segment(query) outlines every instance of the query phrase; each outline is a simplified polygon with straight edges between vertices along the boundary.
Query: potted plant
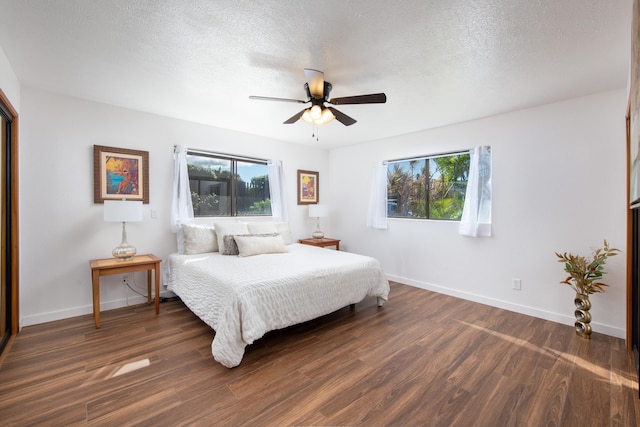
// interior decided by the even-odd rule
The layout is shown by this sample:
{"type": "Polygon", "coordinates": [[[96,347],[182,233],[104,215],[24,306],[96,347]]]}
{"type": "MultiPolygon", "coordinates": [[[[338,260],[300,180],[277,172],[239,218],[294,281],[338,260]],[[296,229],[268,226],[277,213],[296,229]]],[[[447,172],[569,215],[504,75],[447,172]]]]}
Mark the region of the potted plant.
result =
{"type": "Polygon", "coordinates": [[[604,288],[609,285],[600,281],[605,273],[604,266],[607,258],[615,255],[621,251],[615,248],[611,248],[606,240],[604,240],[604,246],[594,251],[590,260],[583,256],[576,255],[569,253],[555,253],[559,261],[565,264],[565,271],[570,274],[567,278],[559,283],[568,285],[575,290],[576,294],[574,301],[576,308],[574,313],[576,318],[575,326],[577,335],[586,338],[590,338],[592,330],[590,323],[591,319],[590,310],[591,306],[589,295],[597,292],[599,293],[604,292],[604,288]]]}

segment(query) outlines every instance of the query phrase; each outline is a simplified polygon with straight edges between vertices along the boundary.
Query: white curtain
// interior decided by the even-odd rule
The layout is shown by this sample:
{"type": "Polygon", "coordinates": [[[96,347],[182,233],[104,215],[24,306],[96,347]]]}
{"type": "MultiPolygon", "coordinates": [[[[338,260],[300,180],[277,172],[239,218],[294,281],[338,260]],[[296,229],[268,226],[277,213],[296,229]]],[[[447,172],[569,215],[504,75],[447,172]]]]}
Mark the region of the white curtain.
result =
{"type": "Polygon", "coordinates": [[[282,161],[278,160],[270,160],[267,162],[268,168],[268,174],[272,216],[275,221],[287,222],[287,214],[284,193],[283,170],[282,161]]]}
{"type": "Polygon", "coordinates": [[[174,171],[173,194],[171,216],[171,229],[175,234],[180,228],[181,224],[190,222],[194,218],[189,181],[187,165],[187,147],[179,145],[174,148],[174,171]]]}
{"type": "Polygon", "coordinates": [[[470,150],[470,166],[466,193],[462,217],[460,222],[459,229],[459,234],[475,237],[489,237],[492,235],[491,216],[491,200],[492,196],[491,183],[491,147],[487,146],[482,146],[470,150]]]}
{"type": "Polygon", "coordinates": [[[372,182],[367,220],[367,227],[375,229],[388,229],[387,212],[387,165],[383,162],[375,164],[374,171],[374,176],[372,182]]]}

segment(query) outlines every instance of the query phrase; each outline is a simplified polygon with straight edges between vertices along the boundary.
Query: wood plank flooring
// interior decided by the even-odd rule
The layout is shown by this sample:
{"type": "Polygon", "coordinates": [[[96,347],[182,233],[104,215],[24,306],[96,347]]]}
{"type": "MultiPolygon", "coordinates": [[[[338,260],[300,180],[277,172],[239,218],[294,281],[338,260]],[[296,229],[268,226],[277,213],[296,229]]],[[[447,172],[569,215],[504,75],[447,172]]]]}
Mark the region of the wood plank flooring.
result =
{"type": "Polygon", "coordinates": [[[0,425],[44,425],[261,426],[315,425],[388,426],[638,426],[638,388],[633,371],[633,363],[622,340],[595,333],[590,341],[576,337],[573,328],[392,282],[391,298],[383,308],[378,308],[374,297],[314,321],[270,333],[248,348],[241,366],[229,370],[213,360],[210,349],[213,332],[178,301],[162,303],[159,317],[146,305],[102,312],[102,328],[96,331],[92,315],[27,327],[16,337],[0,368],[0,425]]]}

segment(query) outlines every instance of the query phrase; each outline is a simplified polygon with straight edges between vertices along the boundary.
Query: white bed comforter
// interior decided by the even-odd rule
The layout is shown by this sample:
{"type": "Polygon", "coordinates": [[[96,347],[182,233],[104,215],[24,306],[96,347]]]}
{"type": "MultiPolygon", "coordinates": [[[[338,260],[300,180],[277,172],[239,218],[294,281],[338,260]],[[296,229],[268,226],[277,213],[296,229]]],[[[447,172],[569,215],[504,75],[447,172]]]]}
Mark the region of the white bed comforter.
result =
{"type": "Polygon", "coordinates": [[[212,353],[215,359],[226,367],[235,367],[241,363],[245,347],[261,337],[268,331],[282,328],[316,318],[361,301],[367,296],[376,296],[380,306],[388,299],[389,284],[378,261],[370,257],[298,244],[287,245],[288,253],[258,255],[249,257],[225,256],[218,252],[193,255],[170,255],[168,259],[169,269],[168,289],[176,293],[189,308],[216,332],[212,344],[212,353]]]}

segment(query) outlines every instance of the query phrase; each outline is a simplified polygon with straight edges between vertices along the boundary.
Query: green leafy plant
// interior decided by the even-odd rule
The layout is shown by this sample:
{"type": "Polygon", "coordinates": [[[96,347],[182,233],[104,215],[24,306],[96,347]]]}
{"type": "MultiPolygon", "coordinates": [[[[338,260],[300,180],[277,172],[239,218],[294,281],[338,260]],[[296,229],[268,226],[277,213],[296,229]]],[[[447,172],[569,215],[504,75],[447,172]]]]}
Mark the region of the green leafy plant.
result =
{"type": "Polygon", "coordinates": [[[592,260],[588,260],[586,257],[576,255],[569,253],[555,253],[559,262],[565,263],[565,271],[570,275],[564,280],[559,283],[570,285],[578,294],[587,295],[598,292],[604,292],[604,287],[610,286],[599,281],[605,273],[604,269],[604,265],[608,257],[614,256],[621,251],[615,248],[611,248],[606,240],[604,240],[604,247],[594,251],[592,255],[592,260]]]}

